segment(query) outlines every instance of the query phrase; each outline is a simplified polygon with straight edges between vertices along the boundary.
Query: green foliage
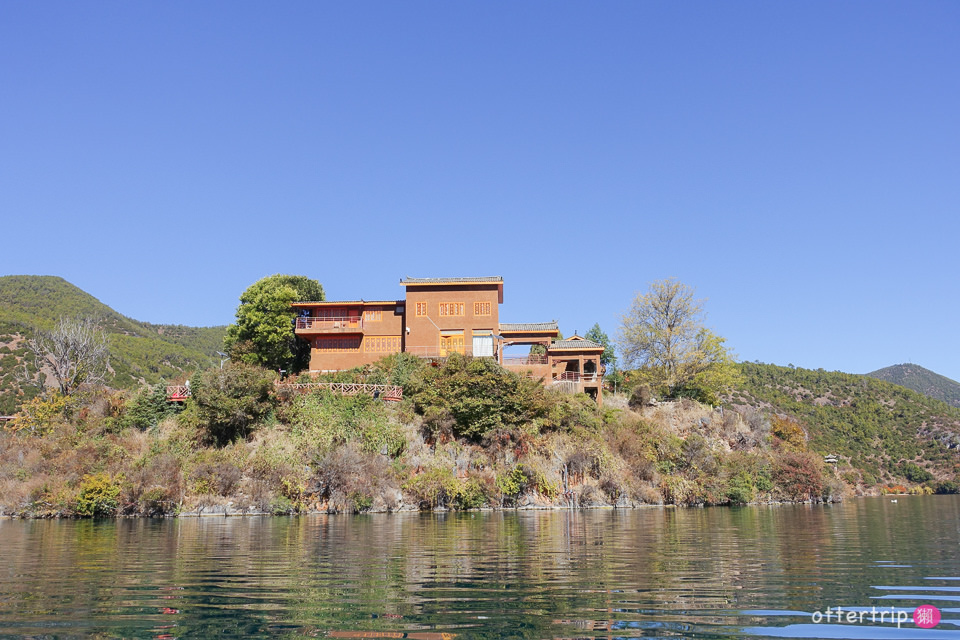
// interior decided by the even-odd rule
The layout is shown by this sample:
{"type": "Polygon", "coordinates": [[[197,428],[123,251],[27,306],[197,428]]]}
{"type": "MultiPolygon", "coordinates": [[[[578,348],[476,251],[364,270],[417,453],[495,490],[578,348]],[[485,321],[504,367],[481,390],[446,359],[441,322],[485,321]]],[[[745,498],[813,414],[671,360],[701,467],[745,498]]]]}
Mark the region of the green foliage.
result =
{"type": "Polygon", "coordinates": [[[5,428],[14,432],[33,435],[43,435],[49,433],[57,426],[70,420],[82,401],[75,396],[69,396],[56,392],[43,396],[34,398],[22,407],[20,411],[5,428]]]}
{"type": "Polygon", "coordinates": [[[802,429],[795,419],[783,416],[773,416],[770,420],[771,427],[769,432],[786,445],[800,451],[806,447],[806,438],[802,429]]]}
{"type": "Polygon", "coordinates": [[[508,371],[488,359],[474,359],[453,353],[442,366],[425,368],[411,378],[404,392],[411,398],[418,413],[425,416],[425,425],[436,433],[449,429],[455,436],[477,441],[496,430],[518,428],[546,418],[549,404],[547,392],[539,382],[508,371]]]}
{"type": "Polygon", "coordinates": [[[756,496],[756,488],[752,476],[745,471],[741,471],[736,475],[730,478],[728,482],[726,495],[731,503],[740,505],[752,502],[756,496]]]}
{"type": "Polygon", "coordinates": [[[363,367],[354,373],[354,378],[349,381],[364,382],[370,384],[386,384],[402,386],[406,386],[410,380],[428,366],[424,360],[410,353],[396,353],[384,357],[368,367],[363,367]]]}
{"type": "Polygon", "coordinates": [[[392,420],[383,402],[366,395],[344,396],[323,390],[296,396],[280,407],[279,418],[290,424],[295,434],[302,442],[325,453],[335,447],[354,442],[361,451],[369,453],[384,453],[392,457],[400,455],[406,446],[406,438],[399,424],[392,420]]]}
{"type": "Polygon", "coordinates": [[[954,407],[960,408],[960,383],[915,364],[899,364],[866,374],[871,377],[909,388],[928,397],[942,401],[954,407]]]}
{"type": "Polygon", "coordinates": [[[297,314],[290,305],[294,302],[307,301],[321,301],[325,299],[323,289],[319,282],[306,277],[277,274],[263,278],[246,289],[240,297],[240,303],[236,312],[236,323],[228,327],[224,344],[233,359],[275,370],[282,369],[295,373],[309,366],[309,344],[296,338],[293,324],[297,314]]]}
{"type": "Polygon", "coordinates": [[[84,476],[80,484],[75,507],[76,514],[83,517],[93,517],[114,515],[119,505],[119,497],[121,490],[120,479],[112,477],[104,472],[84,476]]]}
{"type": "Polygon", "coordinates": [[[122,428],[132,427],[141,430],[149,429],[154,427],[165,418],[178,413],[178,406],[168,401],[165,384],[158,384],[141,388],[131,402],[127,405],[120,422],[122,428]]]}
{"type": "Polygon", "coordinates": [[[272,410],[274,405],[273,388],[275,374],[257,367],[241,364],[232,364],[222,369],[211,369],[198,373],[191,381],[192,396],[180,417],[184,424],[201,431],[205,440],[220,447],[236,439],[246,437],[272,410]]]}
{"type": "Polygon", "coordinates": [[[420,504],[421,508],[446,507],[462,510],[476,509],[487,505],[490,498],[483,483],[477,477],[459,478],[448,468],[432,468],[414,476],[404,484],[404,489],[412,495],[420,504]]]}
{"type": "Polygon", "coordinates": [[[603,346],[604,350],[601,356],[601,363],[606,366],[613,366],[616,362],[615,351],[607,334],[603,331],[597,322],[591,328],[584,336],[585,338],[603,346]]]}
{"type": "Polygon", "coordinates": [[[107,335],[111,366],[104,382],[115,388],[136,388],[143,382],[154,385],[164,379],[175,379],[198,367],[207,367],[214,363],[213,353],[222,347],[225,327],[195,328],[176,325],[154,325],[127,318],[61,278],[46,276],[2,276],[0,280],[0,415],[10,415],[16,412],[18,406],[39,394],[36,388],[21,385],[15,374],[27,356],[26,340],[35,337],[39,332],[52,330],[60,317],[94,317],[99,319],[107,335]]]}
{"type": "Polygon", "coordinates": [[[805,426],[809,438],[808,447],[822,454],[838,454],[849,459],[854,467],[862,471],[864,483],[889,482],[901,474],[899,460],[919,460],[931,471],[953,474],[960,459],[956,446],[960,441],[960,410],[900,386],[865,376],[752,363],[739,364],[744,383],[728,397],[728,403],[739,406],[768,407],[771,412],[797,420],[805,426]]]}
{"type": "Polygon", "coordinates": [[[445,507],[452,504],[460,489],[460,482],[449,468],[433,468],[416,475],[404,484],[404,489],[414,496],[419,501],[422,508],[445,507]]]}
{"type": "Polygon", "coordinates": [[[527,483],[527,477],[524,472],[523,465],[519,464],[513,467],[508,474],[496,474],[495,483],[497,488],[503,496],[511,498],[517,497],[525,487],[527,483]]]}
{"type": "Polygon", "coordinates": [[[656,394],[666,397],[686,397],[710,404],[716,403],[720,393],[738,382],[738,373],[731,356],[724,346],[725,340],[711,332],[703,323],[702,301],[694,299],[694,289],[673,279],[651,283],[648,293],[637,295],[629,312],[624,315],[618,341],[626,366],[638,368],[633,377],[636,381],[648,384],[656,394]]]}
{"type": "Polygon", "coordinates": [[[928,471],[911,462],[901,462],[900,467],[900,475],[911,482],[918,483],[923,483],[934,479],[934,476],[928,471]]]}
{"type": "Polygon", "coordinates": [[[935,487],[935,494],[956,494],[960,493],[960,485],[956,481],[946,480],[938,483],[935,487]]]}

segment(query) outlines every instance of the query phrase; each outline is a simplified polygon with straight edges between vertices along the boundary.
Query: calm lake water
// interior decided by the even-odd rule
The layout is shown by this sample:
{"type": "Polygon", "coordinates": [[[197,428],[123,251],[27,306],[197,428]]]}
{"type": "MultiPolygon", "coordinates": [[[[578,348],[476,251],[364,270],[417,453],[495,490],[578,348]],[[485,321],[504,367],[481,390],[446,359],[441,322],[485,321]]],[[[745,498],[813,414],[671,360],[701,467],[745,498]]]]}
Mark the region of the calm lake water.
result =
{"type": "Polygon", "coordinates": [[[727,508],[384,515],[80,521],[0,521],[0,637],[122,637],[135,638],[232,637],[437,638],[595,638],[812,638],[960,638],[960,496],[927,496],[852,500],[840,505],[727,508]],[[938,606],[943,617],[937,628],[921,630],[912,623],[913,610],[922,603],[938,606]],[[826,609],[866,610],[863,622],[826,622],[826,609]],[[898,629],[891,610],[911,617],[898,629]],[[813,622],[814,611],[825,615],[818,625],[813,622]]]}

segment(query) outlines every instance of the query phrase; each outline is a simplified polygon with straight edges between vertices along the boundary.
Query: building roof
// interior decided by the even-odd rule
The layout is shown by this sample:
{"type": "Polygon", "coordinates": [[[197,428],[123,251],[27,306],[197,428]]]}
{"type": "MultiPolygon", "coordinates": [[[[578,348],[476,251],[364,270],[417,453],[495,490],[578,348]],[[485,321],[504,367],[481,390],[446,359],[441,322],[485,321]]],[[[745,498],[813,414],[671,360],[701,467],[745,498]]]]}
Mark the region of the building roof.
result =
{"type": "Polygon", "coordinates": [[[383,305],[394,306],[404,304],[404,301],[391,300],[385,301],[354,300],[352,301],[304,301],[291,303],[291,306],[296,307],[331,306],[383,305]]]}
{"type": "Polygon", "coordinates": [[[443,278],[412,278],[408,277],[400,281],[401,286],[422,285],[453,284],[495,284],[502,285],[503,281],[502,276],[490,276],[488,277],[465,277],[443,278]]]}
{"type": "Polygon", "coordinates": [[[548,350],[603,350],[604,346],[576,335],[575,335],[570,338],[565,340],[559,340],[554,342],[549,346],[548,350]]]}
{"type": "Polygon", "coordinates": [[[555,321],[542,323],[500,323],[499,328],[501,332],[558,332],[558,323],[555,321]]]}

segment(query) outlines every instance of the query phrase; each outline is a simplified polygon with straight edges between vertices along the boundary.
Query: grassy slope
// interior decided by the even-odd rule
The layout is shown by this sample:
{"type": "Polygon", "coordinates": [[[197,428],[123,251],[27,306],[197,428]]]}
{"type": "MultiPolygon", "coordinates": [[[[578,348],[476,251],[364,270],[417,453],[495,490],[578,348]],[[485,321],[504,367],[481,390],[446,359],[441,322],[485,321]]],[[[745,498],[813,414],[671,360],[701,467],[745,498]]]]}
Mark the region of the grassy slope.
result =
{"type": "Polygon", "coordinates": [[[37,330],[50,330],[60,317],[91,316],[101,319],[106,329],[110,343],[112,376],[108,383],[118,387],[132,387],[143,381],[149,383],[178,377],[196,368],[211,366],[215,361],[214,352],[221,348],[225,327],[194,328],[177,325],[155,325],[136,321],[118,313],[95,298],[59,277],[45,276],[2,276],[0,280],[0,414],[12,413],[16,407],[18,386],[14,378],[14,370],[25,351],[23,338],[31,336],[37,330]]]}
{"type": "Polygon", "coordinates": [[[745,380],[742,388],[728,396],[728,404],[741,409],[760,408],[798,418],[808,431],[811,448],[823,454],[836,453],[849,458],[853,466],[863,471],[864,478],[887,482],[902,482],[897,468],[902,461],[912,461],[941,478],[954,477],[960,469],[960,410],[901,386],[865,376],[818,370],[797,369],[772,365],[745,363],[741,365],[745,380]]]}
{"type": "Polygon", "coordinates": [[[940,400],[952,406],[960,408],[960,383],[917,365],[911,364],[898,364],[866,374],[871,377],[903,386],[935,399],[940,400]]]}

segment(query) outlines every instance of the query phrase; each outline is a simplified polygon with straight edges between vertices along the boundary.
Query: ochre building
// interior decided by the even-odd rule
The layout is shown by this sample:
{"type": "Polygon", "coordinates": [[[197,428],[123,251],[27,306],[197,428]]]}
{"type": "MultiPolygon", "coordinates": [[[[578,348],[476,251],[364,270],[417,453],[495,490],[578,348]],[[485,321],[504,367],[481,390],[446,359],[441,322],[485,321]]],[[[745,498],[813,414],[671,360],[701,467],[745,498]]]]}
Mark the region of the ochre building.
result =
{"type": "Polygon", "coordinates": [[[556,321],[536,323],[500,323],[499,306],[503,301],[503,278],[498,277],[408,278],[400,281],[406,292],[404,300],[298,302],[293,305],[298,311],[295,330],[297,336],[311,343],[310,373],[334,372],[372,363],[389,354],[405,352],[429,359],[442,359],[453,353],[494,359],[506,368],[542,379],[544,383],[572,392],[585,392],[602,403],[602,346],[578,336],[558,341],[559,331],[556,321]],[[514,357],[504,356],[504,348],[511,345],[542,345],[541,353],[514,357]]]}

